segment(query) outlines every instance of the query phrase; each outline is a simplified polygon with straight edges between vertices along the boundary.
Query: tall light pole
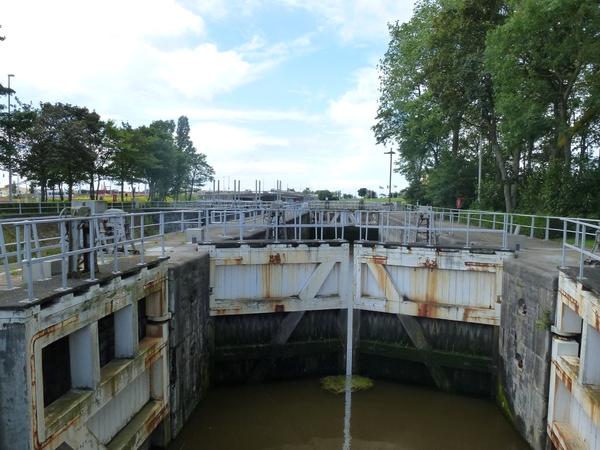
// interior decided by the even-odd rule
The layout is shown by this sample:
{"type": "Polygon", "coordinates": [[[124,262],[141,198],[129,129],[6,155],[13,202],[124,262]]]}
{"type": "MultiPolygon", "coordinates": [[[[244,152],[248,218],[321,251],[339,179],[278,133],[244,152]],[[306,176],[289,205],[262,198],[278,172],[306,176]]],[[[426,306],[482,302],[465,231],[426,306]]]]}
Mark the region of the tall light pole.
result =
{"type": "Polygon", "coordinates": [[[391,184],[392,176],[392,155],[394,155],[396,153],[391,150],[388,152],[384,152],[384,154],[389,154],[390,156],[390,161],[389,180],[389,187],[388,185],[389,191],[389,198],[388,200],[391,207],[391,194],[392,182],[391,184]]]}
{"type": "Polygon", "coordinates": [[[14,74],[8,74],[8,128],[7,132],[8,136],[8,169],[9,179],[8,177],[9,185],[9,202],[13,201],[12,176],[12,154],[11,133],[11,129],[12,125],[10,119],[10,97],[11,99],[10,85],[11,77],[14,77],[14,74]]]}

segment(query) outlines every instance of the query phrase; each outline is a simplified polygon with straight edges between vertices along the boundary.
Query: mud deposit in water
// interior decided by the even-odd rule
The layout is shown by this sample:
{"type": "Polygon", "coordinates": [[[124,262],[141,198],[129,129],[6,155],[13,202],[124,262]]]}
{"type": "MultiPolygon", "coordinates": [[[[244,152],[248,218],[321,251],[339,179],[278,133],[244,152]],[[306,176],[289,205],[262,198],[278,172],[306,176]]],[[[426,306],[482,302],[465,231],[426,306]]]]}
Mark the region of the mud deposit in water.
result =
{"type": "MultiPolygon", "coordinates": [[[[310,449],[329,450],[340,450],[344,448],[345,394],[335,395],[322,389],[318,379],[310,379],[248,386],[242,386],[212,389],[207,398],[193,414],[181,433],[169,446],[167,450],[306,450],[310,449]]],[[[503,416],[494,403],[478,399],[443,394],[436,391],[406,386],[375,380],[373,389],[352,393],[350,429],[350,450],[481,450],[525,450],[530,449],[503,416]]]]}

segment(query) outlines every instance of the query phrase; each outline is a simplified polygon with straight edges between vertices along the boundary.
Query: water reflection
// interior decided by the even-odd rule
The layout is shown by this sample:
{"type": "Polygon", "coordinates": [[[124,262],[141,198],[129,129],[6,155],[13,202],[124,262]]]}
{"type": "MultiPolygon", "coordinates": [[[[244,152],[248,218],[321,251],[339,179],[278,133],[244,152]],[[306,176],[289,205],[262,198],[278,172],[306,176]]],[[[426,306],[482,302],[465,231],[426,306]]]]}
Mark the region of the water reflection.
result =
{"type": "Polygon", "coordinates": [[[351,406],[352,392],[351,393],[350,377],[347,376],[346,379],[345,405],[344,428],[344,443],[343,450],[350,450],[350,443],[351,439],[350,430],[351,406]]]}
{"type": "Polygon", "coordinates": [[[344,450],[479,450],[484,447],[488,450],[528,450],[528,446],[505,419],[493,403],[478,399],[455,396],[434,391],[376,380],[372,389],[353,393],[351,399],[346,395],[335,395],[322,389],[317,378],[249,386],[240,386],[214,389],[195,412],[178,437],[169,445],[168,450],[232,450],[236,449],[253,450],[344,450]],[[352,414],[352,434],[350,438],[350,410],[352,414]]]}

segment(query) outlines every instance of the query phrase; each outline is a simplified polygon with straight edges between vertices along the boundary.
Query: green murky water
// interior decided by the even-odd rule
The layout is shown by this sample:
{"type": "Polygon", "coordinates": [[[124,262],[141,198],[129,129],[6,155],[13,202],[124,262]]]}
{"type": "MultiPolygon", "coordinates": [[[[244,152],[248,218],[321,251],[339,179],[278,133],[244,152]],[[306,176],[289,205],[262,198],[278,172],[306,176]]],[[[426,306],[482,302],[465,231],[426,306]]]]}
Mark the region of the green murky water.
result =
{"type": "Polygon", "coordinates": [[[373,389],[353,393],[351,399],[351,415],[347,415],[347,400],[343,394],[335,395],[321,388],[317,378],[240,387],[214,388],[193,415],[180,434],[169,446],[167,450],[307,450],[311,449],[328,450],[481,450],[525,450],[530,449],[504,417],[494,403],[479,399],[444,394],[434,391],[375,380],[373,389]]]}

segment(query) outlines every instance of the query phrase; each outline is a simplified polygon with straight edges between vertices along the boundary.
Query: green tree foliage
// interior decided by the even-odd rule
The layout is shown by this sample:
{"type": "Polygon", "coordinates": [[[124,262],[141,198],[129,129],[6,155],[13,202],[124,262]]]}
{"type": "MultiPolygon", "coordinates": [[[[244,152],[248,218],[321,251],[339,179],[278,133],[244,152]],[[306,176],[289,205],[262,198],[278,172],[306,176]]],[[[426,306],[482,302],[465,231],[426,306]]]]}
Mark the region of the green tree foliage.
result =
{"type": "Polygon", "coordinates": [[[187,184],[188,194],[187,199],[192,201],[192,195],[195,190],[210,181],[213,181],[214,177],[214,170],[207,162],[205,153],[195,153],[189,156],[190,163],[187,184]]]}
{"type": "MultiPolygon", "coordinates": [[[[376,124],[373,128],[377,142],[398,150],[399,157],[394,170],[403,174],[409,183],[404,195],[408,201],[453,207],[456,196],[462,196],[466,207],[477,199],[477,164],[480,153],[482,158],[481,207],[528,211],[543,204],[532,199],[535,193],[558,197],[566,189],[572,196],[593,179],[597,160],[593,158],[600,142],[600,69],[600,10],[595,0],[421,0],[416,5],[412,19],[404,24],[390,24],[390,46],[380,63],[380,99],[376,124]]],[[[585,208],[555,206],[563,214],[593,213],[598,202],[591,198],[600,194],[593,194],[582,203],[585,208]]],[[[543,208],[552,206],[549,200],[543,208]]]]}
{"type": "Polygon", "coordinates": [[[327,190],[317,190],[313,193],[317,194],[319,200],[323,201],[326,200],[339,200],[339,193],[334,192],[327,190]]]}
{"type": "MultiPolygon", "coordinates": [[[[146,164],[146,160],[138,148],[138,135],[134,129],[127,123],[123,123],[120,128],[116,127],[112,122],[109,122],[106,130],[107,136],[113,150],[111,159],[106,170],[107,177],[115,181],[119,184],[121,193],[121,200],[123,201],[126,182],[132,187],[132,197],[135,198],[135,183],[143,182],[143,169],[146,164]]],[[[98,182],[98,192],[99,190],[99,180],[98,182]]]]}
{"type": "Polygon", "coordinates": [[[187,189],[189,199],[195,190],[214,178],[214,170],[207,162],[206,155],[197,152],[189,137],[189,124],[184,116],[179,119],[177,131],[174,121],[154,121],[150,125],[133,128],[126,122],[119,128],[112,121],[104,122],[97,113],[86,108],[60,103],[41,103],[39,108],[17,103],[9,116],[5,111],[0,112],[0,167],[6,169],[10,166],[31,184],[40,187],[42,202],[47,199],[48,187],[54,193],[58,185],[62,200],[64,185],[70,201],[75,184],[88,182],[90,199],[97,198],[102,180],[109,179],[118,182],[123,200],[126,182],[133,188],[136,183],[148,183],[150,190],[149,195],[152,200],[166,200],[168,194],[187,189]]]}
{"type": "Polygon", "coordinates": [[[35,118],[27,133],[28,140],[26,146],[28,150],[23,152],[19,172],[30,180],[35,181],[42,189],[42,199],[46,198],[46,186],[51,185],[66,185],[69,199],[71,199],[74,185],[93,177],[98,169],[96,162],[98,158],[98,153],[102,147],[102,132],[104,124],[100,119],[99,115],[85,108],[59,103],[53,104],[43,102],[35,113],[35,118]]]}

